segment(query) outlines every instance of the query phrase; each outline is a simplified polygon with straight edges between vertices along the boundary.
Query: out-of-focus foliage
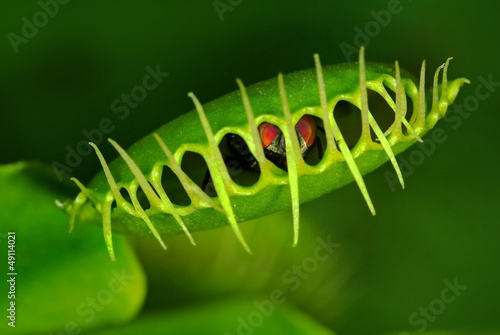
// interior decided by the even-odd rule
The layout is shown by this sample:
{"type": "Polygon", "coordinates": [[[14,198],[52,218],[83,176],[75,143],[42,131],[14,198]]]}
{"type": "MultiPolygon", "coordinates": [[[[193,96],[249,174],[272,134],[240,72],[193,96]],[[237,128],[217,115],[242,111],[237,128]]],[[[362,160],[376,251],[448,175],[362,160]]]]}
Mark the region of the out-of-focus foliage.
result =
{"type": "Polygon", "coordinates": [[[73,233],[69,234],[67,216],[55,205],[54,200],[67,197],[74,188],[69,188],[67,184],[61,184],[47,167],[31,163],[22,162],[0,167],[0,202],[2,206],[0,213],[0,250],[5,259],[2,269],[7,278],[1,282],[3,321],[0,327],[2,334],[23,334],[34,333],[39,334],[59,330],[74,332],[126,322],[134,318],[142,306],[146,292],[146,281],[142,268],[133,252],[122,235],[115,238],[115,249],[120,258],[116,263],[111,263],[106,251],[102,249],[103,238],[101,230],[96,227],[77,227],[73,233]],[[14,320],[5,318],[12,313],[6,310],[11,307],[10,302],[15,302],[15,328],[6,324],[14,320]],[[7,250],[14,250],[14,263],[7,265],[7,250]],[[7,232],[15,232],[15,244],[8,243],[7,232]],[[15,282],[5,280],[15,278],[15,282]],[[16,273],[12,276],[6,273],[16,273]]]}

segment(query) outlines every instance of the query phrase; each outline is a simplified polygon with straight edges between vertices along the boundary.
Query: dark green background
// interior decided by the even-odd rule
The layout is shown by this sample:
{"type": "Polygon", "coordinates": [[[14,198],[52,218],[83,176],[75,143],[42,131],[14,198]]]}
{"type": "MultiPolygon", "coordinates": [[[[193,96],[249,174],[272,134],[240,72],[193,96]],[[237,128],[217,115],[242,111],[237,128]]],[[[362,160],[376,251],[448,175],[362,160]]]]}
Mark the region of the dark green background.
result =
{"type": "MultiPolygon", "coordinates": [[[[145,314],[224,296],[264,297],[275,287],[282,286],[281,275],[294,263],[298,264],[314,250],[316,237],[331,234],[342,250],[324,271],[320,268],[289,298],[291,302],[340,334],[375,334],[401,330],[416,331],[420,328],[407,322],[410,315],[440,296],[444,280],[457,279],[468,288],[429,325],[429,329],[498,329],[500,226],[498,159],[499,87],[457,126],[456,122],[441,121],[437,126],[443,130],[447,137],[406,179],[406,189],[392,192],[383,173],[391,170],[387,164],[365,178],[377,211],[376,217],[370,215],[355,185],[351,185],[302,207],[303,231],[298,249],[291,249],[291,214],[285,213],[246,225],[257,251],[253,259],[228,246],[234,238],[229,230],[195,234],[206,244],[193,251],[186,239],[172,238],[179,251],[164,252],[136,241],[150,281],[149,293],[144,310],[145,314]],[[269,236],[282,238],[279,249],[269,236]],[[271,264],[263,261],[278,248],[271,264]],[[226,255],[234,251],[234,259],[226,255]]],[[[312,53],[320,53],[324,65],[344,62],[345,58],[339,46],[343,42],[354,45],[355,27],[364,30],[367,23],[374,20],[370,11],[386,10],[389,1],[243,1],[220,20],[211,1],[126,1],[106,2],[73,0],[59,8],[59,13],[31,39],[15,53],[7,37],[9,31],[20,35],[24,16],[30,19],[41,8],[34,2],[1,3],[0,8],[0,132],[1,139],[0,163],[28,160],[65,163],[66,146],[74,147],[84,138],[81,131],[96,128],[103,118],[110,118],[116,127],[110,136],[126,147],[161,125],[193,108],[186,92],[193,91],[203,103],[236,89],[235,78],[240,76],[247,85],[275,76],[279,71],[286,72],[313,67],[312,53]],[[171,75],[122,121],[111,110],[111,102],[141,83],[146,73],[145,67],[157,65],[171,75]]],[[[389,24],[367,42],[367,60],[387,62],[398,60],[403,68],[417,75],[422,59],[427,59],[429,82],[435,68],[451,55],[450,78],[468,77],[473,83],[464,87],[455,102],[460,104],[475,92],[480,76],[500,82],[499,51],[500,5],[493,1],[419,1],[401,0],[401,13],[392,16],[389,24]]],[[[88,155],[71,174],[87,182],[100,168],[95,155],[88,155]]],[[[116,156],[109,144],[100,148],[107,157],[116,156]]],[[[399,158],[409,161],[413,146],[399,158]]]]}

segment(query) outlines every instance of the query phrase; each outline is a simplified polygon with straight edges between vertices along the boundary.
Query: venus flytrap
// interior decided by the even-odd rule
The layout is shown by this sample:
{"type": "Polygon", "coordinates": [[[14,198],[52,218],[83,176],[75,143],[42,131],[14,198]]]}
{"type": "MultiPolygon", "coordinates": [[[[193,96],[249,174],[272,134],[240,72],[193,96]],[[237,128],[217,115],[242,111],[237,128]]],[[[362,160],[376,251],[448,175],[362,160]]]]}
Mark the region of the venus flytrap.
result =
{"type": "Polygon", "coordinates": [[[390,160],[403,187],[405,186],[395,156],[414,144],[443,117],[467,79],[461,78],[449,82],[447,78],[449,59],[436,72],[434,79],[432,105],[428,112],[424,91],[425,61],[422,66],[419,86],[411,77],[400,70],[397,61],[395,67],[385,64],[365,64],[364,48],[360,48],[358,65],[351,63],[322,67],[318,55],[314,56],[316,68],[283,75],[245,87],[241,80],[237,80],[239,90],[202,105],[193,93],[188,94],[195,104],[195,109],[166,124],[153,133],[146,136],[125,151],[115,141],[108,139],[121,155],[108,165],[97,146],[93,146],[104,170],[86,186],[74,179],[81,191],[74,201],[69,200],[59,206],[69,213],[72,227],[77,217],[82,222],[103,224],[106,245],[113,260],[112,231],[140,235],[154,235],[163,246],[161,236],[184,232],[194,245],[190,232],[218,228],[229,223],[245,250],[251,251],[238,227],[239,223],[291,207],[293,211],[293,245],[297,244],[299,229],[299,204],[316,198],[355,180],[372,214],[375,210],[362,176],[390,160]],[[340,101],[351,103],[361,111],[361,136],[355,145],[350,149],[332,112],[340,101]],[[392,124],[386,131],[379,127],[376,110],[369,109],[368,92],[379,95],[395,114],[392,124]],[[201,155],[207,167],[197,166],[193,168],[205,169],[203,182],[186,172],[186,157],[193,153],[201,155]],[[252,180],[236,175],[227,161],[231,155],[246,162],[243,167],[246,175],[258,176],[252,180]],[[169,168],[180,183],[177,190],[168,189],[168,184],[176,181],[164,177],[165,166],[169,168]],[[190,203],[176,202],[175,195],[184,191],[189,197],[190,203]],[[409,118],[407,99],[413,103],[414,111],[409,118]],[[245,150],[231,142],[246,143],[245,150]],[[210,184],[215,188],[215,194],[208,194],[210,184]],[[311,155],[317,155],[316,161],[310,162],[311,155]],[[442,68],[442,85],[438,85],[442,68]],[[395,93],[395,102],[388,91],[395,93]]]}

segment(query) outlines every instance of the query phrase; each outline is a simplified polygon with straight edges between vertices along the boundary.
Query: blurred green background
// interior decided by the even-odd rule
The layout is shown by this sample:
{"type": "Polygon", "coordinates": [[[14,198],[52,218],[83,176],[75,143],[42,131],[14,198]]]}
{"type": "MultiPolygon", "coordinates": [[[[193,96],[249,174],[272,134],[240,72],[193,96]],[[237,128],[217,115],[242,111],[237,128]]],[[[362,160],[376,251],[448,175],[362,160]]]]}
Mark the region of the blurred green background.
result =
{"type": "MultiPolygon", "coordinates": [[[[4,36],[0,45],[0,164],[26,160],[65,163],[68,147],[75,149],[85,137],[81,131],[96,129],[103,118],[109,118],[115,127],[108,135],[126,147],[161,125],[193,108],[186,94],[192,90],[203,103],[236,89],[235,78],[240,77],[248,85],[287,72],[314,67],[312,53],[319,53],[324,65],[347,61],[341,46],[365,43],[367,61],[399,62],[403,68],[417,76],[423,59],[427,60],[429,83],[434,70],[450,56],[454,57],[449,70],[449,78],[466,77],[473,83],[462,88],[449,117],[436,125],[447,137],[428,154],[422,146],[414,146],[397,158],[402,162],[413,162],[406,170],[406,190],[388,182],[387,173],[392,170],[387,164],[364,178],[378,213],[372,218],[358,190],[353,184],[302,206],[300,247],[291,248],[291,213],[285,212],[241,225],[256,255],[245,255],[229,228],[194,234],[199,246],[193,249],[183,235],[165,239],[171,248],[166,253],[149,240],[132,240],[148,279],[148,292],[139,318],[163,314],[168,316],[223,299],[239,299],[247,304],[268,299],[275,288],[285,292],[287,306],[340,335],[415,332],[426,330],[500,330],[498,312],[500,268],[500,219],[497,139],[498,135],[500,84],[478,87],[483,81],[500,83],[499,4],[493,1],[316,1],[218,1],[219,11],[212,1],[122,1],[118,2],[72,1],[47,9],[55,14],[33,30],[30,38],[23,38],[24,16],[30,22],[48,1],[0,3],[0,32],[4,36]],[[112,103],[141,83],[149,68],[158,66],[170,75],[131,110],[127,118],[119,119],[122,114],[113,112],[112,103]],[[341,245],[295,286],[290,280],[294,265],[304,265],[318,246],[317,238],[328,239],[341,245]],[[448,303],[440,303],[446,283],[456,281],[465,288],[448,303]],[[391,12],[383,24],[373,24],[391,12]],[[430,309],[426,317],[421,308],[430,309]]],[[[234,315],[247,315],[251,309],[223,317],[198,312],[178,327],[191,327],[196,317],[201,324],[190,333],[210,334],[210,323],[224,326],[213,333],[237,333],[238,321],[234,315]]],[[[68,174],[86,182],[101,169],[96,157],[91,153],[68,174]]],[[[253,333],[277,333],[272,326],[274,313],[253,333]]],[[[110,145],[99,145],[105,157],[117,156],[110,145]]],[[[17,214],[3,202],[0,209],[13,217],[17,214]]],[[[37,228],[41,237],[45,230],[37,228]]]]}

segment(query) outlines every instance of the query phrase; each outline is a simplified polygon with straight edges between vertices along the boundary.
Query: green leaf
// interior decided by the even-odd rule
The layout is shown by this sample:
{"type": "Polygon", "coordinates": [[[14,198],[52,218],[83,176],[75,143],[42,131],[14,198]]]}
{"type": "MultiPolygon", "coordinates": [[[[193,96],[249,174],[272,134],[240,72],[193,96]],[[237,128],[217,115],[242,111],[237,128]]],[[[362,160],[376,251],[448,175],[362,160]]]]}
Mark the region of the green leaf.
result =
{"type": "Polygon", "coordinates": [[[3,260],[1,268],[1,273],[17,273],[7,278],[15,277],[15,284],[12,288],[5,279],[1,281],[0,290],[3,296],[1,305],[3,322],[0,328],[2,334],[23,333],[46,333],[50,331],[76,332],[77,330],[94,328],[102,325],[119,323],[127,321],[134,317],[142,305],[145,295],[145,277],[135,255],[122,236],[115,237],[115,251],[120,257],[116,263],[110,262],[106,252],[102,247],[102,231],[92,226],[78,227],[74,233],[69,234],[67,216],[54,203],[55,199],[66,198],[70,192],[67,184],[58,182],[50,169],[38,163],[21,162],[0,167],[0,256],[3,260]],[[9,232],[15,232],[15,262],[12,271],[8,269],[7,258],[9,244],[7,236],[9,232]],[[9,314],[10,302],[15,303],[15,327],[7,325],[8,320],[4,317],[9,314]],[[7,292],[14,291],[12,299],[7,299],[7,292]]]}
{"type": "Polygon", "coordinates": [[[133,323],[119,328],[91,333],[95,335],[128,335],[145,334],[154,335],[158,334],[207,335],[259,334],[316,335],[334,335],[334,333],[319,324],[303,313],[285,305],[276,305],[265,299],[252,301],[246,300],[232,300],[223,302],[213,303],[174,312],[168,312],[152,316],[147,316],[139,319],[133,323]]]}

